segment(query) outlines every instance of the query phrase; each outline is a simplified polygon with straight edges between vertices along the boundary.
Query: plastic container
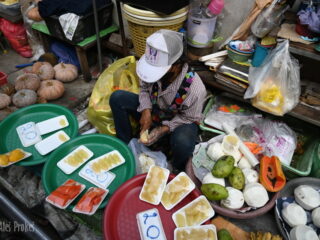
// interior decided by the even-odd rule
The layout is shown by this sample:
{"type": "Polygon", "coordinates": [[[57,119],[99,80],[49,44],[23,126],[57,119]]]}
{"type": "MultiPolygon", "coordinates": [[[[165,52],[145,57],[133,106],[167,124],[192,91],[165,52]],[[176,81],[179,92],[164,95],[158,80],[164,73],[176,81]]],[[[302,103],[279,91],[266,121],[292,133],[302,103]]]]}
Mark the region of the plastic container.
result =
{"type": "MultiPolygon", "coordinates": [[[[292,165],[288,166],[288,165],[282,163],[282,166],[286,177],[290,179],[300,177],[308,176],[311,172],[313,162],[316,162],[318,157],[317,155],[317,151],[319,151],[319,141],[315,141],[311,139],[307,145],[305,153],[301,156],[295,161],[296,163],[293,167],[292,165]]],[[[316,170],[315,173],[317,172],[316,170]]]]}
{"type": "Polygon", "coordinates": [[[253,52],[247,52],[236,50],[231,48],[229,44],[226,48],[228,52],[228,57],[232,59],[233,61],[240,62],[247,62],[253,54],[253,52]]]}
{"type": "Polygon", "coordinates": [[[251,63],[253,67],[259,67],[263,62],[266,57],[271,49],[272,49],[272,45],[271,47],[262,46],[261,44],[257,43],[255,51],[252,59],[252,63],[251,63]]]}
{"type": "Polygon", "coordinates": [[[138,57],[140,57],[144,54],[145,50],[146,42],[146,38],[155,32],[161,29],[167,29],[171,30],[176,31],[183,27],[183,22],[187,19],[188,7],[183,8],[177,11],[170,15],[159,15],[151,11],[142,10],[125,4],[123,6],[124,18],[127,19],[130,33],[133,43],[135,52],[138,57]]]}
{"type": "Polygon", "coordinates": [[[201,0],[193,0],[190,6],[191,10],[189,11],[187,31],[187,35],[188,45],[197,48],[206,48],[214,45],[212,41],[214,33],[217,17],[221,12],[224,6],[224,0],[211,0],[207,7],[207,8],[203,6],[207,3],[201,0]]]}
{"type": "Polygon", "coordinates": [[[0,13],[2,13],[6,15],[12,16],[12,17],[21,15],[20,5],[21,4],[17,3],[11,5],[7,5],[0,3],[0,13]]]}
{"type": "Polygon", "coordinates": [[[7,82],[7,75],[3,72],[0,71],[0,86],[6,84],[7,82]]]}
{"type": "Polygon", "coordinates": [[[311,172],[310,176],[320,178],[320,143],[319,139],[316,143],[317,146],[314,153],[313,159],[313,163],[311,172]]]}
{"type": "Polygon", "coordinates": [[[194,226],[200,225],[212,218],[215,214],[215,212],[206,197],[202,195],[183,207],[177,211],[172,215],[172,218],[177,228],[181,227],[194,226]]]}
{"type": "Polygon", "coordinates": [[[154,205],[158,205],[160,202],[164,191],[166,186],[167,181],[169,177],[170,171],[167,169],[156,166],[152,166],[149,170],[145,181],[139,196],[139,199],[154,205]],[[159,173],[162,172],[162,174],[159,173]],[[162,176],[162,178],[159,177],[162,176]]]}
{"type": "Polygon", "coordinates": [[[214,16],[210,18],[196,17],[192,11],[196,9],[192,9],[188,17],[188,29],[187,34],[188,44],[193,47],[200,48],[204,48],[214,44],[211,41],[213,37],[214,32],[217,18],[217,16],[214,16]]]}
{"type": "MultiPolygon", "coordinates": [[[[74,44],[78,43],[82,41],[86,38],[91,36],[95,34],[94,20],[94,16],[93,12],[80,17],[79,20],[78,25],[76,29],[73,37],[71,41],[66,38],[62,28],[59,21],[59,16],[54,15],[47,18],[45,20],[47,26],[51,35],[61,40],[74,44]]],[[[113,5],[114,4],[110,3],[98,9],[98,17],[99,29],[100,31],[106,28],[112,24],[112,13],[113,5]]]]}
{"type": "Polygon", "coordinates": [[[170,210],[173,208],[187,196],[195,187],[195,185],[185,172],[182,172],[171,181],[167,185],[162,196],[161,202],[164,207],[166,210],[170,210]]]}

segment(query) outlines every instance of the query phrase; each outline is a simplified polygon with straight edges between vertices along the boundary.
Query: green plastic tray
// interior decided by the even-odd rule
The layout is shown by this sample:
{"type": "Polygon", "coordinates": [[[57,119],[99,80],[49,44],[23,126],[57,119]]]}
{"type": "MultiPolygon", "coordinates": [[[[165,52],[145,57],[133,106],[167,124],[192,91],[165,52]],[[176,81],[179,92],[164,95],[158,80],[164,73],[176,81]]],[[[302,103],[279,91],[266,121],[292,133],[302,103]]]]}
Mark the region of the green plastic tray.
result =
{"type": "Polygon", "coordinates": [[[296,161],[296,162],[295,166],[289,166],[285,164],[281,163],[285,174],[287,178],[291,179],[299,177],[303,177],[308,176],[310,175],[313,163],[318,156],[317,155],[318,148],[319,144],[319,140],[317,140],[313,138],[311,138],[308,142],[306,149],[306,150],[303,155],[299,157],[296,161]]]}
{"type": "MultiPolygon", "coordinates": [[[[16,130],[17,127],[28,122],[38,122],[61,115],[65,115],[69,122],[69,126],[61,130],[65,131],[71,139],[78,135],[78,122],[75,115],[71,111],[64,107],[54,104],[37,104],[22,108],[11,114],[0,123],[0,134],[1,138],[0,143],[0,153],[5,153],[11,151],[16,148],[21,148],[26,151],[32,153],[32,156],[16,164],[18,165],[25,166],[31,166],[43,163],[48,159],[52,153],[43,156],[35,149],[34,145],[27,147],[23,147],[16,130]]],[[[54,132],[42,136],[43,139],[53,134],[54,132]]]]}
{"type": "Polygon", "coordinates": [[[214,96],[212,97],[211,97],[207,104],[203,113],[203,119],[201,121],[199,126],[201,130],[206,131],[212,132],[218,134],[224,134],[226,133],[222,131],[211,127],[204,123],[204,119],[205,119],[207,115],[215,101],[215,96],[214,96]]]}
{"type": "Polygon", "coordinates": [[[108,186],[109,193],[99,208],[103,208],[107,203],[114,192],[126,181],[135,175],[135,159],[131,151],[125,143],[114,137],[102,134],[91,134],[77,137],[66,143],[59,148],[53,153],[45,164],[42,174],[42,182],[47,195],[48,195],[68,179],[72,179],[86,185],[86,189],[68,208],[69,211],[76,205],[74,203],[78,202],[83,194],[91,187],[97,187],[79,176],[79,171],[86,165],[84,164],[71,174],[67,175],[57,167],[57,163],[64,157],[79,146],[84,145],[94,153],[94,155],[91,159],[98,157],[113,150],[118,150],[125,159],[125,163],[111,170],[116,176],[112,183],[108,186]]]}

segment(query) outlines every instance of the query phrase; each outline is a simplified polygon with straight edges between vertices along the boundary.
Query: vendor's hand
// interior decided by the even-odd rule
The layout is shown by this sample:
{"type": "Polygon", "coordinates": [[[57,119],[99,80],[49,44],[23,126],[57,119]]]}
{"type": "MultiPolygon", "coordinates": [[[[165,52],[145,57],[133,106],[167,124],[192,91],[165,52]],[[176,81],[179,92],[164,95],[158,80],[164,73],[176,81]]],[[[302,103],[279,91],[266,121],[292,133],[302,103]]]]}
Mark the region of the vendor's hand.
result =
{"type": "Polygon", "coordinates": [[[165,125],[158,127],[157,127],[152,130],[148,137],[148,142],[144,143],[145,145],[149,146],[153,144],[158,141],[161,137],[168,133],[170,130],[168,126],[163,126],[165,125]]]}
{"type": "Polygon", "coordinates": [[[150,128],[152,124],[151,111],[150,109],[146,109],[142,111],[142,114],[140,120],[140,135],[145,131],[149,129],[150,128]]]}

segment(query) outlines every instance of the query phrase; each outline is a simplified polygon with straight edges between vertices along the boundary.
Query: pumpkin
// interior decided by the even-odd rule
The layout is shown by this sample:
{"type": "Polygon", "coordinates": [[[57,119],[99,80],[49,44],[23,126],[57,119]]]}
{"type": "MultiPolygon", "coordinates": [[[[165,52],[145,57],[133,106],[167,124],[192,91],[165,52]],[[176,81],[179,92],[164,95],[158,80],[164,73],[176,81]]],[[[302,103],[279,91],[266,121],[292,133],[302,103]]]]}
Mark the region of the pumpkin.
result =
{"type": "Polygon", "coordinates": [[[37,73],[41,80],[46,80],[53,79],[55,74],[55,72],[53,68],[50,64],[45,64],[41,66],[40,67],[37,73]]]}
{"type": "Polygon", "coordinates": [[[1,109],[5,108],[9,106],[11,102],[11,100],[10,96],[6,95],[7,94],[0,93],[0,109],[1,109]]]}
{"type": "Polygon", "coordinates": [[[20,75],[15,81],[15,88],[17,91],[20,90],[24,89],[28,89],[36,91],[40,86],[40,78],[35,74],[29,73],[25,73],[27,74],[20,75]]]}
{"type": "Polygon", "coordinates": [[[2,93],[10,96],[15,93],[15,89],[14,85],[10,84],[11,83],[7,83],[3,85],[0,88],[0,93],[2,93]]]}
{"type": "Polygon", "coordinates": [[[32,67],[32,73],[38,74],[40,67],[44,65],[50,65],[50,66],[52,65],[48,62],[35,62],[32,67]]]}
{"type": "Polygon", "coordinates": [[[39,12],[39,11],[38,7],[37,7],[30,9],[27,13],[27,17],[32,20],[37,21],[41,21],[43,20],[39,12]]]}
{"type": "Polygon", "coordinates": [[[281,163],[278,157],[274,156],[271,157],[265,156],[261,159],[260,164],[260,174],[259,179],[261,184],[270,192],[277,192],[281,190],[285,185],[286,183],[286,179],[284,174],[282,170],[281,163]]]}
{"type": "Polygon", "coordinates": [[[24,90],[20,90],[16,93],[14,95],[12,100],[15,106],[20,107],[24,107],[36,103],[37,99],[37,95],[35,91],[28,89],[22,89],[24,90]]]}
{"type": "Polygon", "coordinates": [[[55,74],[55,78],[63,82],[70,82],[74,80],[78,77],[78,71],[77,67],[71,64],[60,63],[55,66],[54,65],[55,74]]]}
{"type": "Polygon", "coordinates": [[[46,81],[42,81],[39,89],[37,93],[38,93],[39,97],[40,97],[43,99],[49,100],[53,100],[61,97],[65,91],[63,83],[57,80],[44,80],[46,81]]]}

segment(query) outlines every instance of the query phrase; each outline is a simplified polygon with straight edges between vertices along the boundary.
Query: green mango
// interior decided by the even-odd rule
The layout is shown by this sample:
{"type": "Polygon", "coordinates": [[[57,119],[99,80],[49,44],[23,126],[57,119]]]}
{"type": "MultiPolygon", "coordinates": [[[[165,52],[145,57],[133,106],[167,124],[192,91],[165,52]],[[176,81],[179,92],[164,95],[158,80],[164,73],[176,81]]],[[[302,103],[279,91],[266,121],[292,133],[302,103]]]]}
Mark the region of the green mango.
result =
{"type": "Polygon", "coordinates": [[[242,190],[244,188],[245,184],[245,177],[241,169],[237,167],[234,167],[230,174],[228,178],[229,182],[233,188],[235,188],[239,190],[242,190]]]}
{"type": "Polygon", "coordinates": [[[201,187],[201,191],[207,198],[209,200],[214,201],[212,200],[216,201],[224,199],[226,199],[228,196],[229,195],[227,190],[226,189],[226,188],[221,185],[213,183],[209,183],[211,184],[203,184],[201,187]]]}
{"type": "Polygon", "coordinates": [[[217,232],[218,240],[233,240],[232,236],[231,235],[228,231],[229,230],[223,229],[222,229],[217,232]]]}
{"type": "Polygon", "coordinates": [[[233,170],[234,166],[235,159],[231,156],[225,155],[218,159],[213,168],[211,172],[212,172],[212,175],[218,178],[223,178],[228,177],[232,170],[233,170]]]}

